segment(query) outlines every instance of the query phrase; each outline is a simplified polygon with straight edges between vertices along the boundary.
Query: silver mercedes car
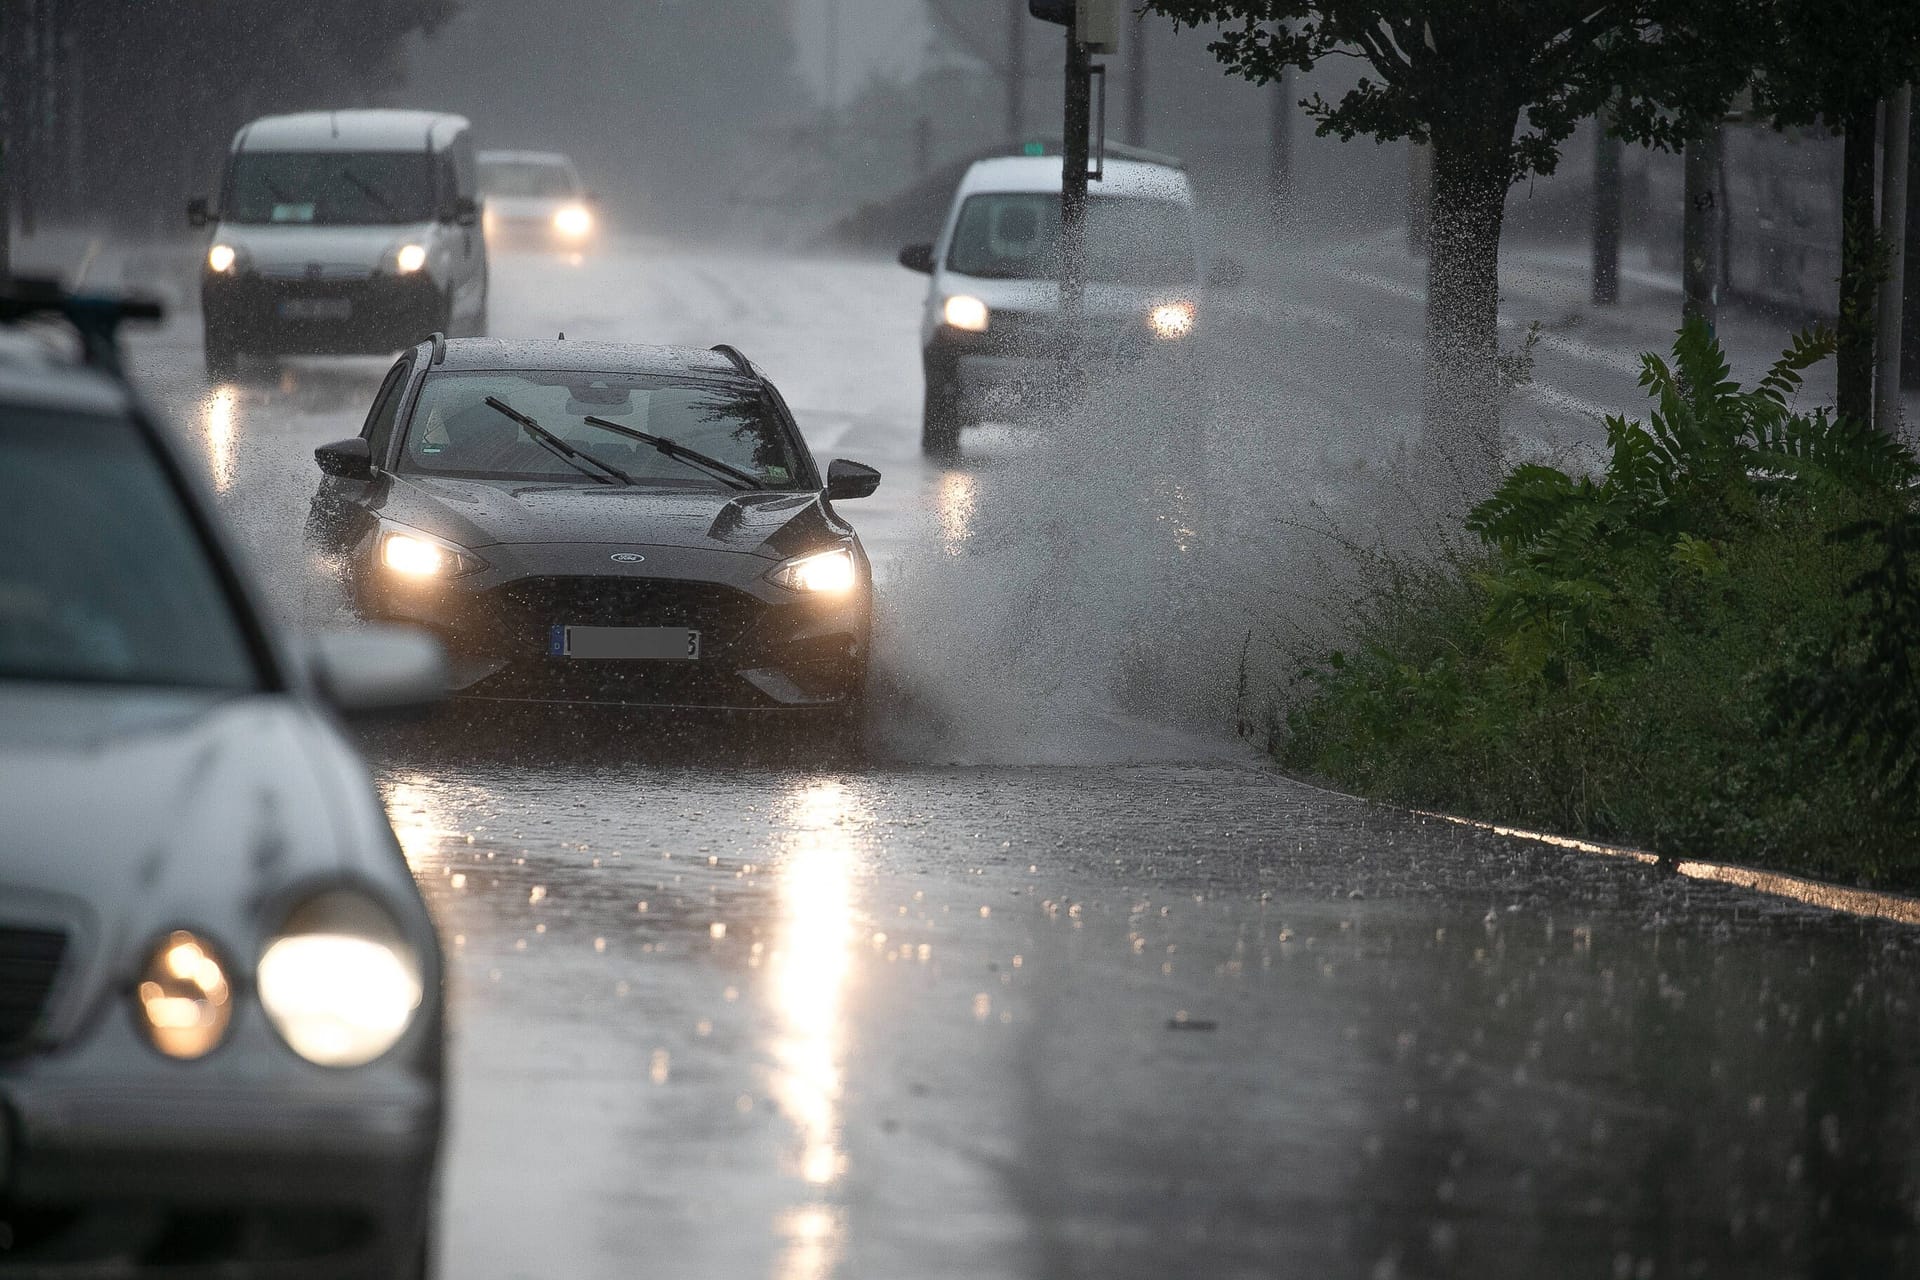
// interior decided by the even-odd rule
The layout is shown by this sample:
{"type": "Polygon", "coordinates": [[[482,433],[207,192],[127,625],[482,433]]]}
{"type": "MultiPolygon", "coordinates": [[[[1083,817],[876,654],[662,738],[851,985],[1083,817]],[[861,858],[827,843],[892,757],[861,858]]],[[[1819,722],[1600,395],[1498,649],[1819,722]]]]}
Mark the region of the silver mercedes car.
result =
{"type": "MultiPolygon", "coordinates": [[[[343,736],[337,717],[420,705],[445,683],[438,647],[416,634],[375,627],[296,643],[269,626],[184,460],[111,368],[0,344],[0,1272],[39,1275],[421,1276],[428,1267],[430,1207],[443,1114],[441,957],[434,929],[363,766],[343,736]]],[[[111,354],[112,303],[0,291],[0,320],[40,310],[76,321],[96,358],[111,354]]]]}

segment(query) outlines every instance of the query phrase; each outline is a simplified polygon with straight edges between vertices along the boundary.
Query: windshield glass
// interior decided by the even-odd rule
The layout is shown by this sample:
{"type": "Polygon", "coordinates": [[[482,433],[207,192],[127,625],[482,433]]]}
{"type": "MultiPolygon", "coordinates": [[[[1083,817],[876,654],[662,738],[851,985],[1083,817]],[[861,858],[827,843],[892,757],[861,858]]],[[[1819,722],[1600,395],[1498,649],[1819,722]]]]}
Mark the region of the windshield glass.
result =
{"type": "Polygon", "coordinates": [[[575,194],[576,185],[571,171],[564,165],[552,162],[482,160],[479,165],[480,185],[483,194],[500,197],[565,198],[575,194]]]}
{"type": "Polygon", "coordinates": [[[725,483],[636,440],[585,421],[590,416],[679,443],[752,476],[766,488],[794,488],[799,482],[799,462],[783,426],[754,384],[676,381],[668,378],[569,371],[500,371],[434,374],[425,381],[411,421],[402,462],[402,469],[421,473],[512,480],[594,483],[592,479],[485,401],[495,396],[566,442],[627,473],[639,484],[691,488],[725,488],[725,483]]]}
{"type": "Polygon", "coordinates": [[[261,682],[234,608],[177,494],[134,425],[118,418],[0,408],[0,678],[202,686],[230,689],[256,689],[261,682]]]}
{"type": "Polygon", "coordinates": [[[404,152],[244,152],[234,155],[222,215],[225,221],[246,224],[379,225],[428,222],[434,215],[434,186],[432,161],[424,149],[404,152]]]}
{"type": "MultiPolygon", "coordinates": [[[[1086,278],[1089,282],[1152,286],[1193,284],[1197,274],[1190,210],[1167,200],[1097,197],[1089,201],[1086,230],[1086,278]]],[[[1014,279],[1055,279],[1059,272],[1060,196],[1041,193],[993,193],[970,196],[961,208],[947,262],[949,269],[973,276],[1014,279]]]]}

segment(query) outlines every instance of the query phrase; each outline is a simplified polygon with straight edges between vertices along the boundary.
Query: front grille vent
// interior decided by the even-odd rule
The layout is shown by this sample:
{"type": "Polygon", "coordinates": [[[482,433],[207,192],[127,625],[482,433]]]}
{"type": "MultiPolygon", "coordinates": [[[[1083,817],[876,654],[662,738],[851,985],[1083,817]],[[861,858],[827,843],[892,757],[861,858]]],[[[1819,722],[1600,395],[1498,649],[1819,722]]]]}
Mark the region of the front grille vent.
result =
{"type": "Polygon", "coordinates": [[[0,926],[0,1056],[20,1050],[41,1021],[67,948],[67,935],[59,931],[0,926]]]}

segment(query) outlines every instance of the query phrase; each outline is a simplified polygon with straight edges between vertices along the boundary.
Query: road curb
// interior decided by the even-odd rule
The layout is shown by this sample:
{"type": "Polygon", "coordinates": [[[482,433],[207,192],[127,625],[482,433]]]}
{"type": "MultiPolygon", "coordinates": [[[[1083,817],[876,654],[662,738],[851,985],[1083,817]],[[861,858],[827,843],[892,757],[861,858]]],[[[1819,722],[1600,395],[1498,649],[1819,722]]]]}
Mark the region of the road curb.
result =
{"type": "Polygon", "coordinates": [[[1432,810],[1408,808],[1335,789],[1276,767],[1276,772],[1298,784],[1334,796],[1401,813],[1450,823],[1505,837],[1525,840],[1593,855],[1628,860],[1644,866],[1658,867],[1694,880],[1726,884],[1835,913],[1920,927],[1920,897],[1844,886],[1825,881],[1733,863],[1665,857],[1649,851],[1490,822],[1432,810]]]}

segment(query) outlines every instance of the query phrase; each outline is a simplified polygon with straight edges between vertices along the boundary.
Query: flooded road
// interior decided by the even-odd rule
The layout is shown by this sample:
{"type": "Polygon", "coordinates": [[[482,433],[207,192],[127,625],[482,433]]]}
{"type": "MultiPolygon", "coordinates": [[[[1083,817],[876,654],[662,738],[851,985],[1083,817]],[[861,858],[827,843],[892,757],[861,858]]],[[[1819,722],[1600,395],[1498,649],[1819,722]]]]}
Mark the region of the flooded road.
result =
{"type": "MultiPolygon", "coordinates": [[[[657,725],[611,717],[466,722],[369,736],[367,748],[404,850],[435,912],[450,958],[453,1106],[441,1214],[441,1275],[466,1280],[615,1277],[1673,1277],[1870,1276],[1920,1273],[1920,933],[1660,870],[1353,802],[1277,777],[1222,727],[1115,707],[1055,668],[992,652],[980,613],[1005,613],[1004,635],[1053,635],[1033,602],[1045,575],[991,595],[1005,568],[968,550],[1011,537],[990,501],[1035,445],[1012,430],[968,435],[966,466],[942,472],[917,457],[916,280],[888,264],[681,254],[643,242],[592,265],[506,259],[495,268],[496,333],[739,344],[779,382],[818,455],[856,457],[887,473],[878,497],[849,510],[900,609],[882,665],[905,696],[881,702],[872,762],[855,769],[658,739],[657,725]]],[[[354,433],[384,361],[304,362],[223,388],[205,385],[193,326],[174,325],[136,351],[151,394],[197,441],[283,612],[308,625],[339,621],[337,590],[299,540],[316,444],[354,433]]],[[[1073,627],[1108,626],[1114,673],[1139,662],[1140,619],[1098,600],[1059,606],[1073,627]]],[[[1065,561],[1112,596],[1111,525],[1090,524],[1065,561]]]]}

